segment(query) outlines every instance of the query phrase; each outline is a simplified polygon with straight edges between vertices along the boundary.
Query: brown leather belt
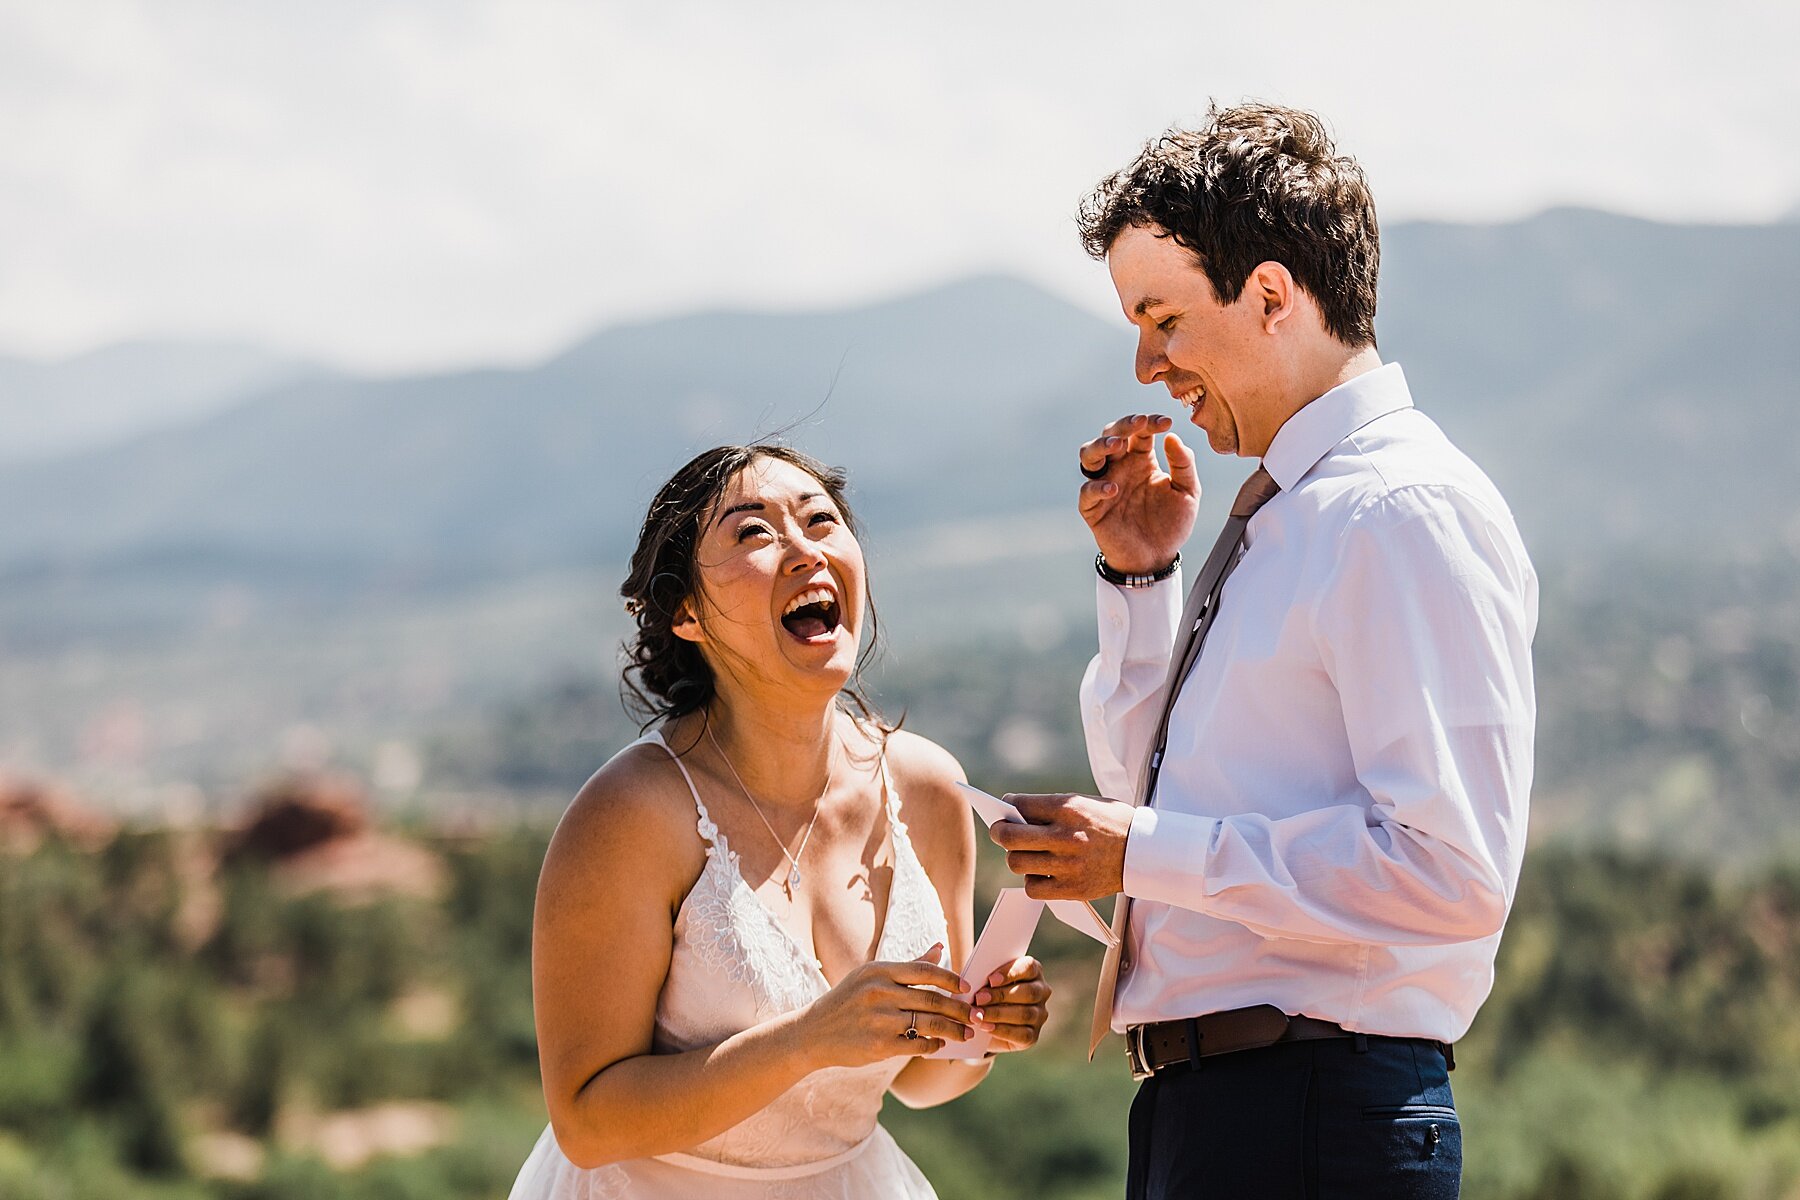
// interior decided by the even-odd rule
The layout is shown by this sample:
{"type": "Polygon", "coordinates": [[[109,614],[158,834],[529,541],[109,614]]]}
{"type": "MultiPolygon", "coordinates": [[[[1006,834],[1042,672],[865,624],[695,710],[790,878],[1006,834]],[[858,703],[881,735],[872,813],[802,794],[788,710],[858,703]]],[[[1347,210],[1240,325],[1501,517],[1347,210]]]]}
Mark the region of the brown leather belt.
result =
{"type": "Polygon", "coordinates": [[[1280,1043],[1358,1036],[1335,1023],[1303,1016],[1289,1016],[1274,1006],[1262,1005],[1189,1018],[1131,1026],[1126,1033],[1127,1056],[1134,1080],[1144,1080],[1163,1068],[1177,1064],[1198,1065],[1199,1058],[1263,1047],[1280,1043]]]}

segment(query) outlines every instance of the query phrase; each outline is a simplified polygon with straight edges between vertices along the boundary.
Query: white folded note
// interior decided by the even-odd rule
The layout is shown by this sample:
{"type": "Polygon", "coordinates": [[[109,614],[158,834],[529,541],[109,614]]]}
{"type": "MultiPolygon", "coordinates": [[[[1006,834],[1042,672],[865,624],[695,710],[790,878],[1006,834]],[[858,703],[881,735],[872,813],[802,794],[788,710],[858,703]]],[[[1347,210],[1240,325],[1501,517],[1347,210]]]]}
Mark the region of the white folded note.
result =
{"type": "MultiPolygon", "coordinates": [[[[1053,915],[1067,925],[1109,946],[1116,942],[1108,922],[1103,919],[1087,900],[1053,900],[1048,902],[1053,915]]],[[[1006,801],[965,783],[958,782],[958,786],[976,814],[989,826],[998,821],[1027,823],[1018,809],[1006,801]]]]}
{"type": "Polygon", "coordinates": [[[962,791],[966,799],[985,824],[990,826],[997,821],[1025,823],[1025,819],[1015,806],[970,785],[959,781],[957,785],[962,791]]]}
{"type": "Polygon", "coordinates": [[[1110,947],[1117,941],[1107,922],[1102,919],[1090,902],[1064,899],[1055,899],[1047,902],[1050,912],[1068,926],[1110,947]]]}

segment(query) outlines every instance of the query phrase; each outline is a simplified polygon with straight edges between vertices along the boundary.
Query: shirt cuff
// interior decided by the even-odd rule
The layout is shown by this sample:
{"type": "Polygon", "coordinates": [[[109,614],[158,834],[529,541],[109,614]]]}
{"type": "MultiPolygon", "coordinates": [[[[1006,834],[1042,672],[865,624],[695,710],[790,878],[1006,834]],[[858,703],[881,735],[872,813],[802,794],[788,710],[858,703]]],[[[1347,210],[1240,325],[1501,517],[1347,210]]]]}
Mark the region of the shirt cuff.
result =
{"type": "Polygon", "coordinates": [[[1178,569],[1170,578],[1145,587],[1123,588],[1101,579],[1096,580],[1101,653],[1113,652],[1109,657],[1118,662],[1158,661],[1166,663],[1172,651],[1183,605],[1184,595],[1182,571],[1178,569]]]}
{"type": "Polygon", "coordinates": [[[1203,866],[1220,819],[1142,807],[1134,811],[1126,845],[1123,875],[1125,895],[1194,910],[1202,892],[1203,866]]]}

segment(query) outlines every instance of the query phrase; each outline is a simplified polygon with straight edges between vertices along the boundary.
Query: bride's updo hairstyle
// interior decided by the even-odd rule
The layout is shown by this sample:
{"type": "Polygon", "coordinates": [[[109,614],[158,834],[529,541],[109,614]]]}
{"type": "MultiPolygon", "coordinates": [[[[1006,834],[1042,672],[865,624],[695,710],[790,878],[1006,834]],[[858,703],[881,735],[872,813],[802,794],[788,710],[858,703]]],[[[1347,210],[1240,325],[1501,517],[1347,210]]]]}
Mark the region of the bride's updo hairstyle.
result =
{"type": "MultiPolygon", "coordinates": [[[[715,694],[714,673],[698,646],[672,632],[682,601],[699,594],[701,585],[697,554],[704,516],[716,506],[733,477],[763,458],[785,462],[816,478],[853,535],[860,531],[845,497],[847,477],[841,469],[830,467],[802,452],[776,442],[714,447],[689,460],[661,487],[649,506],[621,593],[637,628],[624,644],[625,667],[621,685],[622,700],[646,728],[705,708],[715,694]]],[[[873,601],[866,598],[869,621],[854,673],[842,693],[866,719],[890,730],[858,688],[857,679],[876,651],[877,626],[873,601]]]]}

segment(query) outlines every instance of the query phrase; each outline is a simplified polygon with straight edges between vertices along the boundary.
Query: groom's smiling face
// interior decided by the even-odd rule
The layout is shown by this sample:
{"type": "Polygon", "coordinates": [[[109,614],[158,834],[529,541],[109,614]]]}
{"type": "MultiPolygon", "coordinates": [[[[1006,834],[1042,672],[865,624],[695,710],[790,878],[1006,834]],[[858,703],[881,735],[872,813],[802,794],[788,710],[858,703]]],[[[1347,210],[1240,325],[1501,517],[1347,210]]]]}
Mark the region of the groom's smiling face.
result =
{"type": "Polygon", "coordinates": [[[1258,398],[1267,378],[1259,358],[1266,350],[1260,337],[1260,301],[1247,286],[1234,304],[1220,305],[1211,283],[1191,253],[1159,229],[1132,225],[1121,231],[1108,250],[1107,263],[1126,316],[1139,331],[1135,373],[1142,384],[1162,383],[1175,400],[1189,410],[1191,422],[1203,429],[1214,452],[1260,454],[1274,430],[1260,430],[1258,398]]]}

